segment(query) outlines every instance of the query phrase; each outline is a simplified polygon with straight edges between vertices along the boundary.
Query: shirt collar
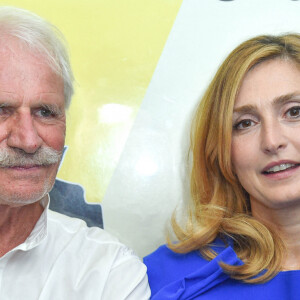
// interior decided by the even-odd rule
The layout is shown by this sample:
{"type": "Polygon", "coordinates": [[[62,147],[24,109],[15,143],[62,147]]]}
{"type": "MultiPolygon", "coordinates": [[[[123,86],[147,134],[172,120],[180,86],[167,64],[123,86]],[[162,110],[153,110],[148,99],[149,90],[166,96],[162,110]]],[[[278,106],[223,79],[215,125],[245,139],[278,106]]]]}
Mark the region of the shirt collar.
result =
{"type": "Polygon", "coordinates": [[[46,238],[47,234],[47,218],[50,199],[49,194],[47,194],[41,201],[40,199],[40,203],[44,209],[44,210],[41,215],[35,226],[30,234],[24,242],[13,249],[11,251],[21,250],[26,251],[27,251],[37,246],[46,238]]]}

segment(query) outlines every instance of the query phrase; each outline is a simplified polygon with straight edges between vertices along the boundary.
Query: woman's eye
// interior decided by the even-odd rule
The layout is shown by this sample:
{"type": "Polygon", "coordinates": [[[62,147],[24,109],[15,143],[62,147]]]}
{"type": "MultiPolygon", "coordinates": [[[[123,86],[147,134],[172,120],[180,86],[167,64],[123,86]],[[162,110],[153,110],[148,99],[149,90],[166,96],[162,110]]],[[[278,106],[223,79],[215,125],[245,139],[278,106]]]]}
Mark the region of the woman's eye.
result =
{"type": "Polygon", "coordinates": [[[292,118],[296,118],[300,117],[300,106],[296,106],[291,108],[286,112],[287,117],[292,118]]]}
{"type": "Polygon", "coordinates": [[[234,129],[236,130],[240,130],[247,129],[255,124],[254,121],[253,121],[249,119],[245,119],[247,120],[243,120],[234,125],[234,129]]]}

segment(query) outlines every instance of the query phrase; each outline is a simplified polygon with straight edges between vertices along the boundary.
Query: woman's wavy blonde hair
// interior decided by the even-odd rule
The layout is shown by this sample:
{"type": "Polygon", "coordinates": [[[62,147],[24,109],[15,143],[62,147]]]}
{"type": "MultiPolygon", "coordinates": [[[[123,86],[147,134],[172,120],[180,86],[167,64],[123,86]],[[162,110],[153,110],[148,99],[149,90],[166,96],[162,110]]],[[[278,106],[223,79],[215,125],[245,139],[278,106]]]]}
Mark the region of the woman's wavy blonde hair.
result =
{"type": "Polygon", "coordinates": [[[179,242],[174,243],[169,242],[169,247],[176,252],[185,253],[195,250],[200,250],[201,254],[208,259],[213,259],[216,255],[211,246],[215,238],[233,239],[235,252],[245,265],[240,266],[220,265],[233,278],[251,283],[257,283],[264,282],[270,279],[280,271],[285,250],[284,244],[278,234],[269,227],[251,216],[251,210],[247,193],[240,184],[232,169],[231,153],[232,117],[234,104],[244,77],[251,68],[264,61],[277,58],[290,60],[300,65],[300,34],[287,34],[278,36],[272,36],[264,35],[253,38],[243,43],[234,50],[230,54],[220,67],[204,95],[196,112],[193,123],[191,137],[191,152],[193,156],[191,179],[191,190],[192,200],[190,205],[187,220],[185,226],[180,226],[173,215],[172,226],[179,242]]]}

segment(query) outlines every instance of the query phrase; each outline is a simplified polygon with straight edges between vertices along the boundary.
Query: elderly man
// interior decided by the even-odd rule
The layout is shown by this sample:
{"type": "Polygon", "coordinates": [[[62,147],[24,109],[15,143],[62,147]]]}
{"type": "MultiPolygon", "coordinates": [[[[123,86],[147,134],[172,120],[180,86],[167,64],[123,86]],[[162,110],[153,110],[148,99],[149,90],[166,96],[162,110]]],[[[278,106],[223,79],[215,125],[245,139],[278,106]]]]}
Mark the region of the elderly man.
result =
{"type": "Polygon", "coordinates": [[[54,27],[39,17],[29,12],[19,9],[1,6],[0,11],[0,229],[0,299],[82,299],[148,299],[150,295],[145,267],[133,252],[101,229],[95,228],[87,228],[84,222],[55,213],[48,210],[49,198],[48,194],[54,182],[64,145],[65,135],[65,109],[69,104],[73,91],[72,84],[73,78],[67,54],[58,33],[54,27]]]}

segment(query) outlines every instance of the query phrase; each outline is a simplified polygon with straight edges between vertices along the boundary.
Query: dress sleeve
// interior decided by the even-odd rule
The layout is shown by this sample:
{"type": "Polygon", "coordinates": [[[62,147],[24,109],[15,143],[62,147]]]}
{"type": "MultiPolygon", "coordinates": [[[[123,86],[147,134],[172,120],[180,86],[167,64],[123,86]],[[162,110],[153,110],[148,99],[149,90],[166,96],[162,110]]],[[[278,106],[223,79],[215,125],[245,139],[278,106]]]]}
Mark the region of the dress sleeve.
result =
{"type": "MultiPolygon", "coordinates": [[[[234,251],[231,247],[227,247],[214,259],[210,261],[206,261],[203,263],[204,259],[198,256],[198,261],[202,261],[198,265],[194,255],[189,256],[189,254],[181,256],[177,255],[177,263],[174,259],[168,267],[168,270],[177,269],[178,275],[167,282],[164,286],[160,286],[160,288],[155,290],[151,299],[155,300],[162,299],[194,299],[213,287],[221,283],[230,277],[226,274],[225,274],[219,264],[221,261],[227,264],[234,265],[240,265],[244,263],[236,256],[234,251]]],[[[156,282],[165,280],[159,277],[165,276],[156,271],[157,275],[154,277],[152,272],[150,283],[151,288],[157,285],[156,282]]],[[[152,269],[151,262],[147,263],[148,269],[152,269]]]]}
{"type": "Polygon", "coordinates": [[[132,300],[146,300],[150,299],[150,294],[151,294],[148,282],[148,278],[146,272],[146,267],[140,260],[133,252],[133,251],[125,246],[120,249],[119,254],[114,263],[109,273],[103,293],[101,299],[106,300],[116,299],[121,300],[125,299],[132,300]]]}

